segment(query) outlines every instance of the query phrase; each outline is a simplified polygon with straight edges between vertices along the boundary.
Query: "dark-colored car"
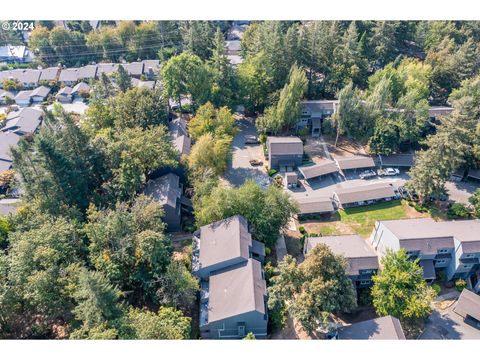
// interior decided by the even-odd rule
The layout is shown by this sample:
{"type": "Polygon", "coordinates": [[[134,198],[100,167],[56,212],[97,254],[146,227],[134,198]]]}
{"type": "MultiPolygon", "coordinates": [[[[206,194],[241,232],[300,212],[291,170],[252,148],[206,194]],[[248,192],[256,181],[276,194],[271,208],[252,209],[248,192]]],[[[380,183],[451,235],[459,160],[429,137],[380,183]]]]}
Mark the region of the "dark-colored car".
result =
{"type": "Polygon", "coordinates": [[[251,135],[246,135],[245,138],[244,143],[248,145],[255,145],[260,144],[260,143],[259,139],[255,136],[251,135]]]}
{"type": "Polygon", "coordinates": [[[263,164],[263,162],[261,161],[252,159],[252,160],[249,161],[250,165],[253,166],[262,166],[263,164]]]}

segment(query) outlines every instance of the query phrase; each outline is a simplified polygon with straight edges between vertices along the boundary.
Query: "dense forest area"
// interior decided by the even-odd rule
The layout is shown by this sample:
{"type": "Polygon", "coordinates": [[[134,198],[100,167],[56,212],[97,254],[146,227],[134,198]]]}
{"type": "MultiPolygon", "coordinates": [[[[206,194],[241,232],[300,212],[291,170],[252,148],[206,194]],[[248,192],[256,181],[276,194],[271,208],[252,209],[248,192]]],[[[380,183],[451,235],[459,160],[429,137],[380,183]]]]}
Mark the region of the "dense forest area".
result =
{"type": "MultiPolygon", "coordinates": [[[[251,180],[238,188],[227,189],[218,181],[228,165],[232,140],[237,131],[232,109],[243,104],[249,114],[257,116],[257,128],[263,135],[294,133],[302,99],[340,99],[336,114],[324,122],[324,134],[343,135],[365,145],[372,153],[389,154],[418,149],[418,163],[412,170],[409,185],[423,198],[440,191],[453,171],[464,166],[474,167],[480,165],[480,22],[440,21],[277,21],[253,22],[247,26],[241,42],[242,63],[234,67],[227,57],[224,42],[232,22],[174,21],[109,23],[94,31],[88,22],[67,22],[67,30],[50,21],[39,21],[29,37],[28,46],[36,55],[35,66],[80,66],[90,62],[147,59],[161,59],[160,86],[153,90],[134,88],[121,66],[113,79],[104,76],[93,84],[87,112],[80,117],[58,108],[45,112],[44,126],[34,137],[26,136],[12,152],[15,172],[20,176],[24,202],[16,215],[0,219],[0,338],[143,339],[151,338],[178,339],[198,336],[190,324],[199,283],[190,273],[190,256],[176,256],[162,220],[163,207],[140,194],[152,171],[181,166],[187,170],[189,186],[193,188],[196,227],[242,212],[252,226],[255,238],[271,246],[297,209],[286,193],[274,186],[264,190],[251,180]],[[189,159],[179,158],[168,137],[169,99],[177,99],[181,110],[193,113],[188,128],[194,143],[189,159]],[[427,112],[432,105],[453,105],[454,111],[436,123],[431,121],[427,112]]],[[[0,42],[14,44],[24,40],[0,32],[0,42]]]]}

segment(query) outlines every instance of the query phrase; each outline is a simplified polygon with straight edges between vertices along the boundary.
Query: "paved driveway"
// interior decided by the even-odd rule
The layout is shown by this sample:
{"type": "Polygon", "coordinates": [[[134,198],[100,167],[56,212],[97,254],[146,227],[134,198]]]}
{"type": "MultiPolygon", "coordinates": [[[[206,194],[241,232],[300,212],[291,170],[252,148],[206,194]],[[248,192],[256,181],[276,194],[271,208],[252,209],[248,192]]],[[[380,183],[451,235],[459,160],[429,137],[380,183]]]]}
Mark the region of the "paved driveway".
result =
{"type": "Polygon", "coordinates": [[[445,184],[449,197],[449,199],[453,201],[465,204],[469,204],[468,199],[474,192],[479,186],[479,183],[471,182],[453,182],[449,181],[445,184]]]}
{"type": "Polygon", "coordinates": [[[253,159],[263,161],[264,165],[266,165],[266,160],[264,159],[262,147],[261,145],[245,145],[244,141],[246,135],[258,136],[254,123],[247,119],[242,119],[237,122],[239,130],[232,143],[232,160],[224,176],[229,183],[235,186],[240,186],[248,179],[252,179],[262,187],[266,187],[270,184],[271,179],[266,173],[263,166],[251,166],[249,161],[253,159]]]}
{"type": "Polygon", "coordinates": [[[430,339],[461,339],[459,340],[473,339],[480,340],[480,327],[472,323],[466,323],[461,316],[460,316],[452,311],[453,305],[445,310],[441,310],[435,309],[427,321],[425,332],[419,338],[425,340],[430,339]]]}

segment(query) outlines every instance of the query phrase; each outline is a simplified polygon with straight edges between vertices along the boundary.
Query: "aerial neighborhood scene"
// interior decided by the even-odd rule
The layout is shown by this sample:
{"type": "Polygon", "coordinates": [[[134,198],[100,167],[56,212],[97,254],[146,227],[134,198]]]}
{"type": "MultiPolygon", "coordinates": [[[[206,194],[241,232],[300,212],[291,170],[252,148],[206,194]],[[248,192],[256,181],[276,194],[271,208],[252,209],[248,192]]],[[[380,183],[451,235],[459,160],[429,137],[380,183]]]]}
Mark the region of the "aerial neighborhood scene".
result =
{"type": "Polygon", "coordinates": [[[480,339],[480,21],[304,21],[191,20],[173,21],[52,20],[19,22],[4,20],[0,30],[0,339],[232,340],[427,340],[480,339]]]}

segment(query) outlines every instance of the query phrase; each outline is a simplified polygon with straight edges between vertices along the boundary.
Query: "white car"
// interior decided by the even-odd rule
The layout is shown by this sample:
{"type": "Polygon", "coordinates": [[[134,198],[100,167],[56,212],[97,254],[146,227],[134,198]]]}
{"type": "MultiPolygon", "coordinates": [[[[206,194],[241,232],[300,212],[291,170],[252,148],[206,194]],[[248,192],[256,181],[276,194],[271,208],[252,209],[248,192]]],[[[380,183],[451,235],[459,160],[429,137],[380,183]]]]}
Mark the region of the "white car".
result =
{"type": "Polygon", "coordinates": [[[401,174],[398,168],[386,168],[384,169],[382,171],[382,169],[378,171],[378,175],[381,176],[393,176],[401,174]]]}
{"type": "Polygon", "coordinates": [[[377,174],[372,170],[366,170],[359,174],[360,179],[366,179],[376,177],[377,174]]]}

